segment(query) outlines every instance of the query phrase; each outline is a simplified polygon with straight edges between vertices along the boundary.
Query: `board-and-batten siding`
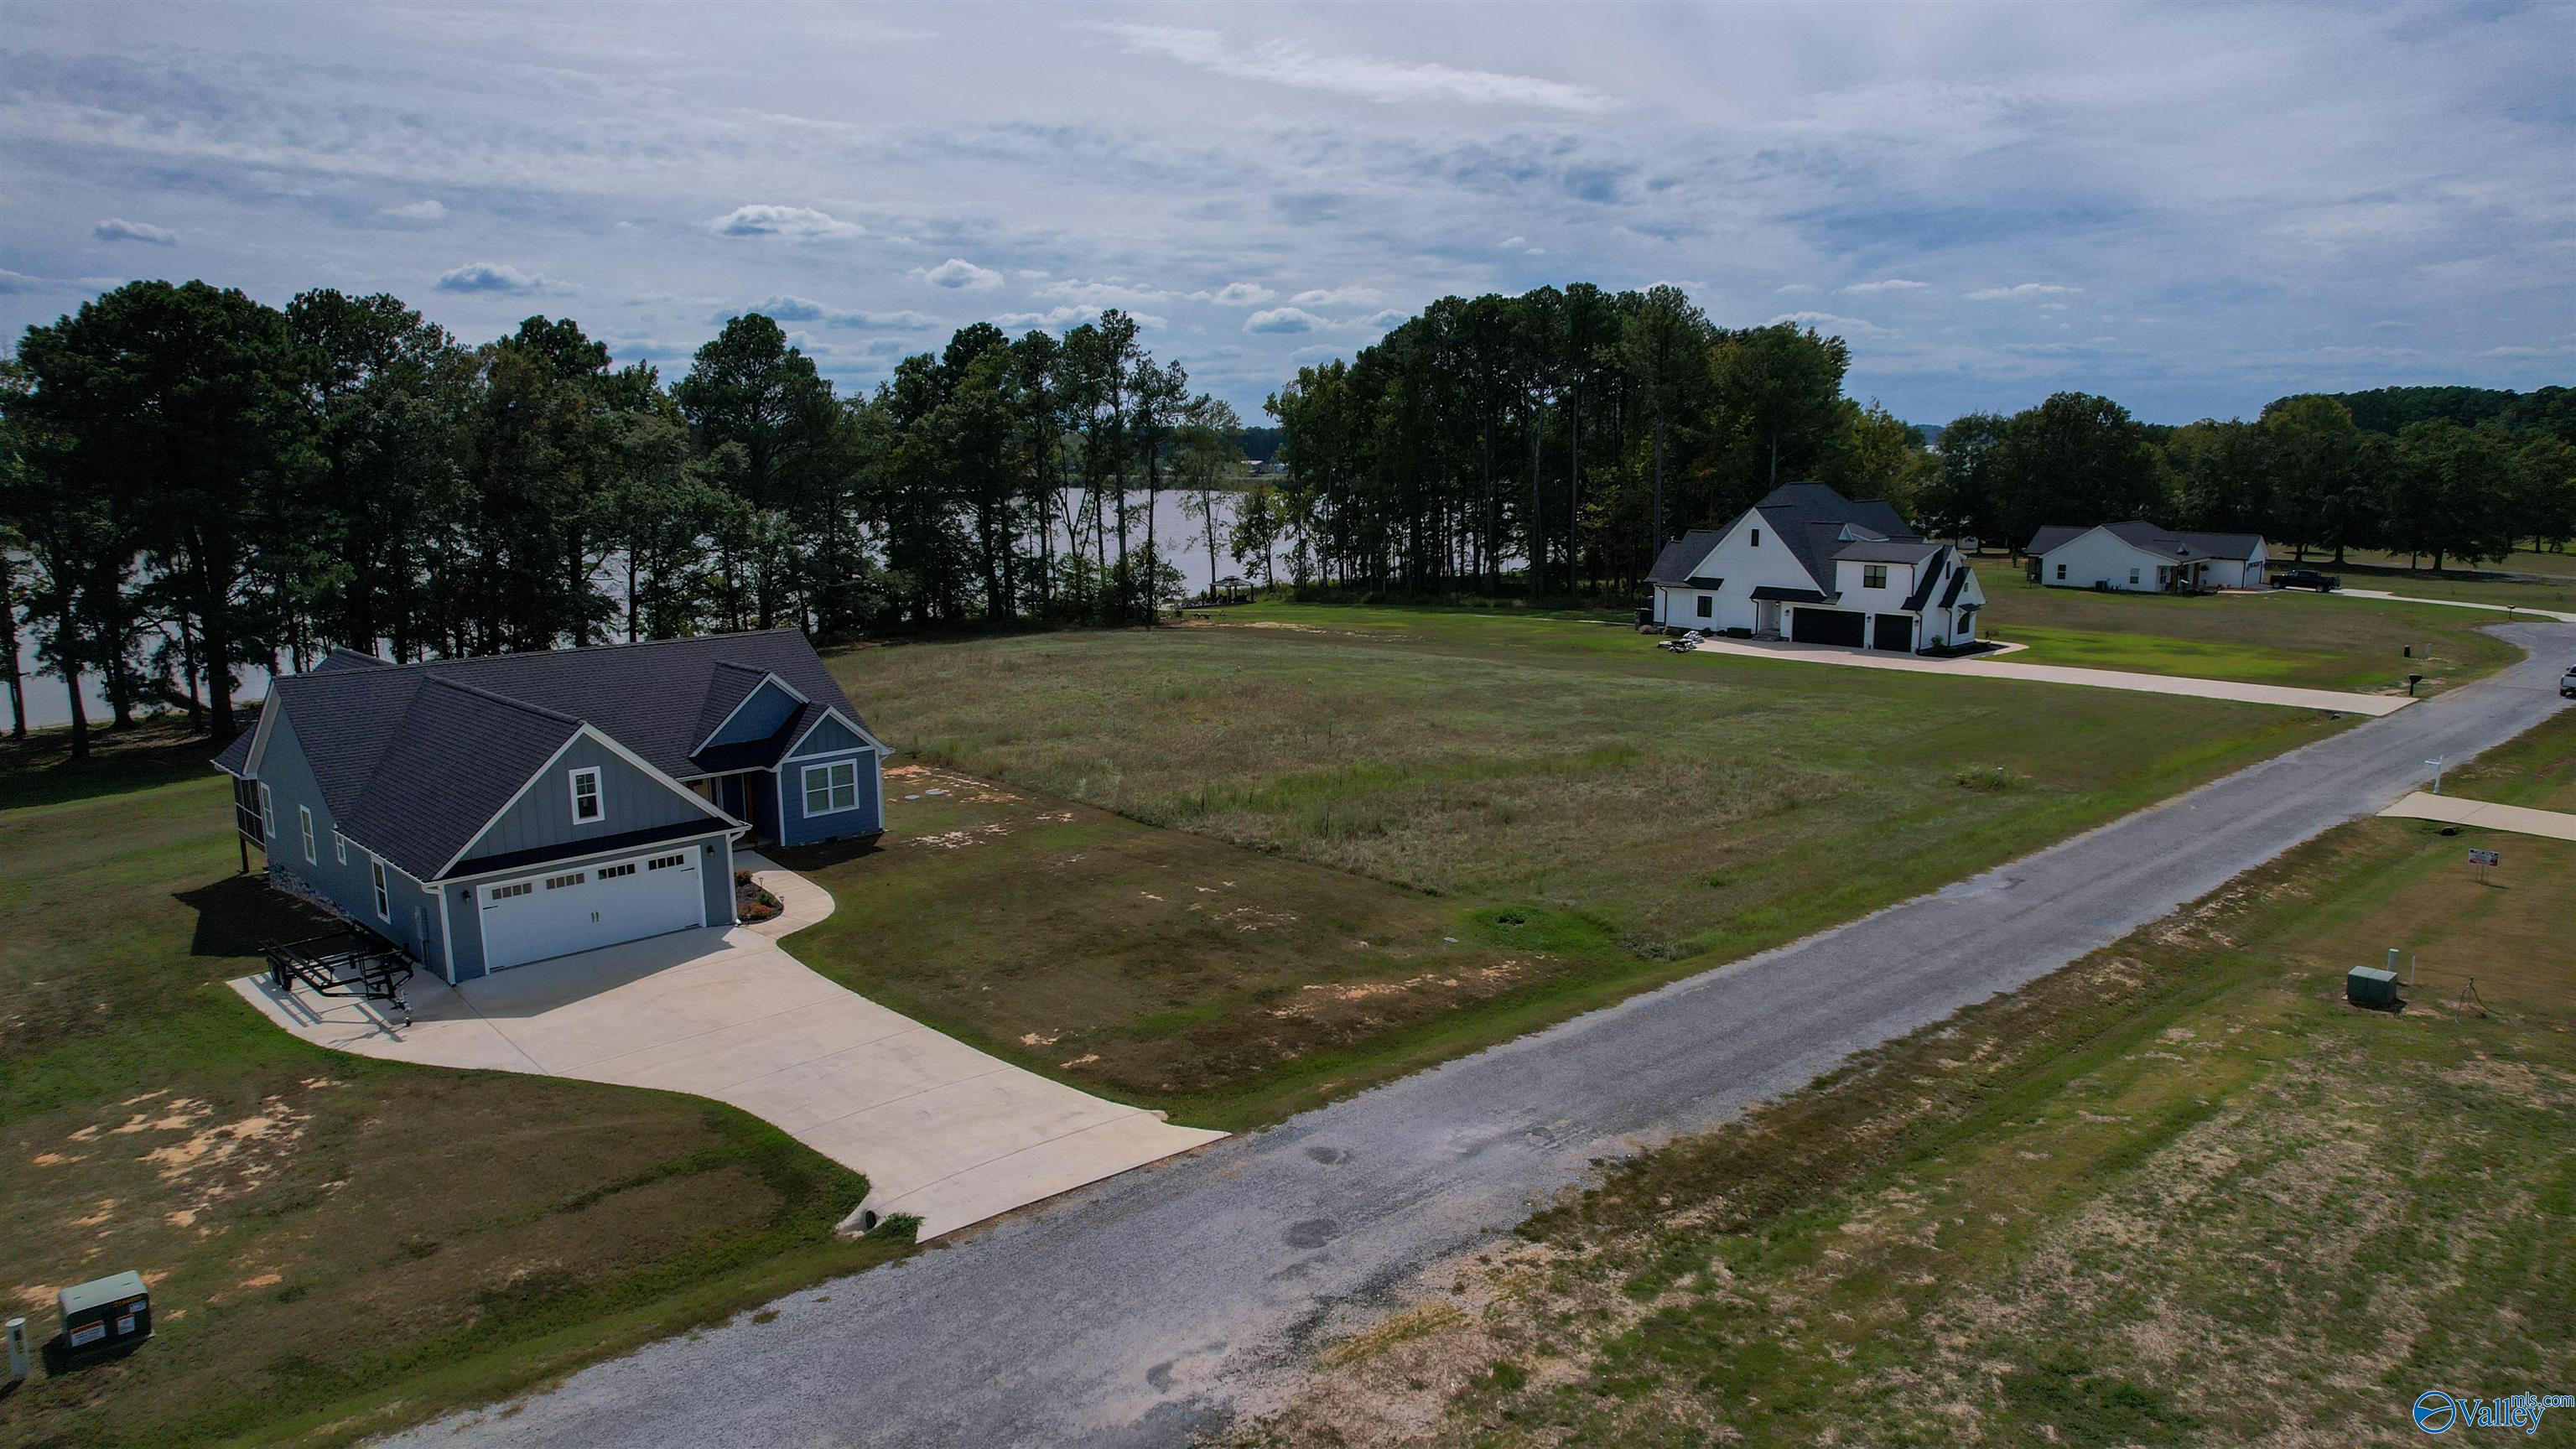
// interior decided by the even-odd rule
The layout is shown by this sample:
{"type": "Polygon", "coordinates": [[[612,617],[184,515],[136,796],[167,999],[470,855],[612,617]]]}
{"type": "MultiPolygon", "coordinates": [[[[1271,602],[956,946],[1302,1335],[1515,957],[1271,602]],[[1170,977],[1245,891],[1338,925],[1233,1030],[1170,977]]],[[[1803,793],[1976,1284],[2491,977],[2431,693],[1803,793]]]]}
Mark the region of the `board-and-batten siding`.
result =
{"type": "Polygon", "coordinates": [[[276,833],[267,843],[269,873],[290,878],[346,916],[410,948],[418,959],[442,970],[445,957],[436,897],[426,892],[416,880],[390,865],[386,866],[392,919],[389,923],[376,916],[369,853],[356,841],[348,844],[346,865],[341,863],[334,845],[335,822],[301,746],[292,717],[281,701],[273,699],[267,708],[276,712],[257,780],[269,788],[276,833]],[[303,854],[298,808],[310,808],[315,822],[315,860],[307,863],[303,854]]]}
{"type": "Polygon", "coordinates": [[[783,845],[876,834],[882,831],[882,787],[879,754],[865,739],[828,715],[813,727],[777,769],[777,826],[774,835],[783,845]],[[803,779],[805,767],[847,759],[854,763],[859,802],[856,809],[808,817],[804,811],[803,779]]]}
{"type": "Polygon", "coordinates": [[[723,825],[693,801],[697,798],[657,780],[596,740],[586,737],[576,739],[472,845],[457,872],[473,871],[476,862],[521,851],[562,846],[577,848],[586,840],[674,824],[702,822],[711,830],[723,825]],[[600,820],[578,824],[572,817],[571,776],[585,767],[599,769],[604,814],[600,820]]]}

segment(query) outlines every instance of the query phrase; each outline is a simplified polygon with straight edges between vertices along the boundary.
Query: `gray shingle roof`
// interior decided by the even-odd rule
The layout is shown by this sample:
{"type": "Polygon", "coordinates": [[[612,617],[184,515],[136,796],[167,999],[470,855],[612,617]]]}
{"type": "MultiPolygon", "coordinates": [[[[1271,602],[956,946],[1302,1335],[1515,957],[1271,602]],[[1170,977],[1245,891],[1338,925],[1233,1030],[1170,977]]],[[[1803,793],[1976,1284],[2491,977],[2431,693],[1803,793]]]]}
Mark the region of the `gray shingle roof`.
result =
{"type": "MultiPolygon", "coordinates": [[[[2146,551],[2186,562],[2209,558],[2248,560],[2262,541],[2258,534],[2166,530],[2143,519],[2101,525],[2118,538],[2146,551]]],[[[2091,531],[2091,526],[2049,525],[2039,528],[2023,552],[2034,556],[2046,554],[2091,531]]]]}
{"type": "Polygon", "coordinates": [[[1920,539],[1891,505],[1882,500],[1848,500],[1827,485],[1807,481],[1782,485],[1755,505],[1800,564],[1821,589],[1833,588],[1832,559],[1849,541],[1842,536],[1846,527],[1856,528],[1885,540],[1916,541],[1920,539]]]}
{"type": "Polygon", "coordinates": [[[1841,543],[1832,556],[1837,561],[1893,563],[1917,563],[1940,552],[1942,546],[1917,540],[1884,539],[1841,543]]]}
{"type": "MultiPolygon", "coordinates": [[[[835,708],[864,729],[866,725],[801,632],[783,629],[755,633],[370,667],[351,662],[275,680],[270,708],[284,707],[330,808],[347,835],[417,877],[433,876],[585,722],[664,773],[679,778],[769,766],[824,713],[835,708]],[[692,752],[699,741],[771,672],[808,699],[770,739],[692,752]]],[[[247,734],[216,760],[238,774],[251,746],[247,734]]]]}
{"type": "Polygon", "coordinates": [[[1692,529],[1664,547],[1659,553],[1648,575],[1649,584],[1680,585],[1689,583],[1693,576],[1690,572],[1723,538],[1723,533],[1714,530],[1692,529]]]}

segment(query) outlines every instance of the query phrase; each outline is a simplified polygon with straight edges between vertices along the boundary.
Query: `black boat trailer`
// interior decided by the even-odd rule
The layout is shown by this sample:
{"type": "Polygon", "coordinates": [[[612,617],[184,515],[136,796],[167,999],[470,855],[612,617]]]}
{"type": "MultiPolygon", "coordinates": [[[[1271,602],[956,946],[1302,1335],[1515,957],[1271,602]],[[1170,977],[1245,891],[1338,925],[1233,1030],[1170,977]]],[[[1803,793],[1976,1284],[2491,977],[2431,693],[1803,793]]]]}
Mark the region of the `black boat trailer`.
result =
{"type": "Polygon", "coordinates": [[[416,965],[402,949],[365,930],[351,929],[289,942],[263,944],[273,987],[285,993],[300,985],[320,996],[354,998],[386,1002],[401,1012],[404,1026],[412,1024],[411,1011],[403,991],[416,965]]]}

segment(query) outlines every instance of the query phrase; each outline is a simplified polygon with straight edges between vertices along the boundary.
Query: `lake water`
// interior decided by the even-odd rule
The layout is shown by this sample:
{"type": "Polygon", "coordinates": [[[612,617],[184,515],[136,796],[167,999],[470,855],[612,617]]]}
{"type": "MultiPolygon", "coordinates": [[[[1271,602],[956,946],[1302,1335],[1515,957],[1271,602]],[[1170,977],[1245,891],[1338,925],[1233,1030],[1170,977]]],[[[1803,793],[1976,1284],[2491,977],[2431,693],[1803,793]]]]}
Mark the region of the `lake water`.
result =
{"type": "MultiPolygon", "coordinates": [[[[1180,570],[1188,593],[1198,595],[1208,592],[1211,576],[1202,523],[1188,514],[1180,494],[1166,490],[1157,496],[1153,513],[1156,541],[1166,559],[1180,570]]],[[[25,675],[27,713],[31,728],[66,726],[70,718],[67,694],[59,678],[37,674],[34,639],[22,629],[18,661],[25,675]]],[[[1221,514],[1215,579],[1239,574],[1258,580],[1258,569],[1246,573],[1229,554],[1224,533],[1233,519],[1234,494],[1220,501],[1221,514]]],[[[246,702],[263,698],[268,691],[269,671],[256,666],[245,669],[236,700],[246,702]]],[[[95,676],[85,679],[86,712],[93,724],[105,721],[109,709],[95,676]]],[[[1130,548],[1141,551],[1144,541],[1144,492],[1131,494],[1130,548]]],[[[603,585],[613,598],[621,598],[622,573],[613,567],[603,570],[603,585]]],[[[1056,548],[1060,553],[1069,546],[1060,516],[1052,521],[1056,548]]],[[[1287,549],[1276,550],[1278,572],[1285,577],[1287,549]]],[[[1079,489],[1073,494],[1077,510],[1088,505],[1079,489]]]]}

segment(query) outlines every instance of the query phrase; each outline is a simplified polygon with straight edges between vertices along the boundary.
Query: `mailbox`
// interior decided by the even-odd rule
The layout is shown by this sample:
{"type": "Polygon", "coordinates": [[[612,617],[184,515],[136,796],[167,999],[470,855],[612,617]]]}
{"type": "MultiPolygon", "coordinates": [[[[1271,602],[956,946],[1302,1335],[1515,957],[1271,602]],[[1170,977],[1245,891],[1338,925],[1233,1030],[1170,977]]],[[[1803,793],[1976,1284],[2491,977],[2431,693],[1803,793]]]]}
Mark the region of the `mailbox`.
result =
{"type": "Polygon", "coordinates": [[[76,1361],[115,1353],[142,1342],[152,1333],[148,1290],[138,1273],[128,1271],[61,1290],[59,1298],[66,1356],[76,1361]]]}

